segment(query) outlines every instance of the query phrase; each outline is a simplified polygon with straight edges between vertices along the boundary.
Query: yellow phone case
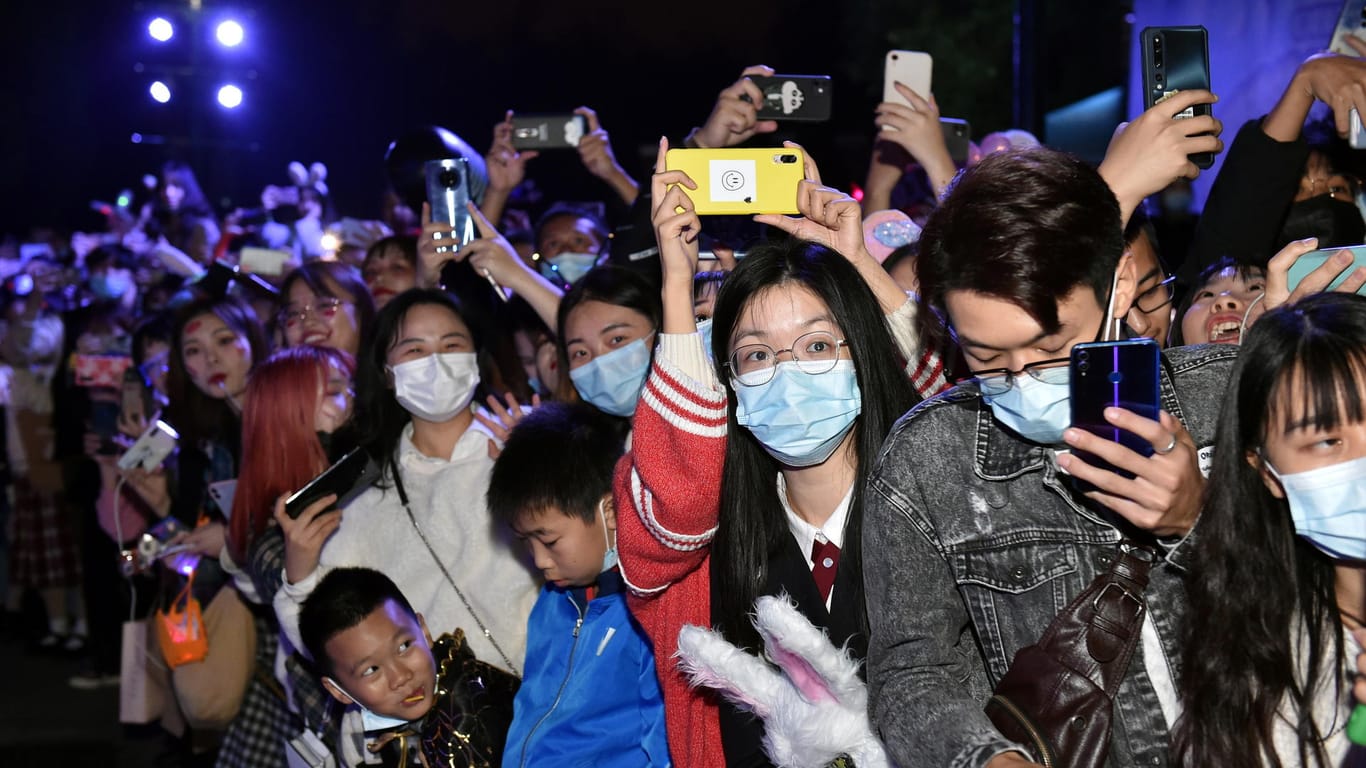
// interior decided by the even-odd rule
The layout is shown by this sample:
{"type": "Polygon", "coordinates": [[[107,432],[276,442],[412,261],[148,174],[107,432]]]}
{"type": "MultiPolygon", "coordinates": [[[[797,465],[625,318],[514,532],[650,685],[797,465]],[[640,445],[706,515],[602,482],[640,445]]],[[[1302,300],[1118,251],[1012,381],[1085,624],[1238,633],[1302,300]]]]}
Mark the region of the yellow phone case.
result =
{"type": "Polygon", "coordinates": [[[666,153],[666,170],[683,170],[699,187],[695,190],[686,190],[699,215],[734,214],[796,214],[798,185],[804,178],[804,157],[801,150],[782,147],[772,148],[671,149],[666,153]]]}

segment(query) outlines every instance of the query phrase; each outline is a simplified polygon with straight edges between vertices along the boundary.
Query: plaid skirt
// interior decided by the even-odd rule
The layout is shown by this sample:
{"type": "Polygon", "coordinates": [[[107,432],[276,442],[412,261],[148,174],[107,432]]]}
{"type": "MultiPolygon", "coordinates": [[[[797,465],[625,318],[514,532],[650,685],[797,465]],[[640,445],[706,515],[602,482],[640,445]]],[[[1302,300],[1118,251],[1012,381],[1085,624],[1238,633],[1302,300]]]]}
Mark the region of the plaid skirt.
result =
{"type": "Polygon", "coordinates": [[[257,673],[248,687],[239,712],[227,729],[215,763],[216,768],[287,768],[286,742],[299,733],[302,726],[288,708],[269,672],[278,646],[278,625],[257,613],[256,622],[258,649],[256,660],[257,673]]]}
{"type": "Polygon", "coordinates": [[[63,507],[61,493],[50,494],[37,491],[26,477],[17,477],[13,479],[14,501],[12,512],[13,535],[10,546],[10,580],[14,586],[35,588],[80,587],[82,577],[79,544],[72,522],[63,507]]]}

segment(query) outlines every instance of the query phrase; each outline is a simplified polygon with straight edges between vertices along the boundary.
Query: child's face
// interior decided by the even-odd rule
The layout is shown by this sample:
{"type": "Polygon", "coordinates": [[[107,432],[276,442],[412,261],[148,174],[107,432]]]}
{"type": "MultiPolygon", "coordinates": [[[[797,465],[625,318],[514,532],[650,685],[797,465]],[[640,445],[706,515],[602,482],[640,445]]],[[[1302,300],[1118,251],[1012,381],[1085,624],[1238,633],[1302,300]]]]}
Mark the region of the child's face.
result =
{"type": "Polygon", "coordinates": [[[1240,344],[1243,318],[1251,305],[1264,291],[1265,279],[1258,271],[1242,277],[1236,268],[1230,267],[1213,276],[1208,283],[1198,289],[1190,306],[1182,318],[1182,335],[1186,344],[1220,343],[1240,344]]]}
{"type": "Polygon", "coordinates": [[[596,582],[602,570],[603,559],[608,547],[608,541],[615,538],[615,519],[610,499],[606,497],[592,523],[585,522],[579,515],[567,515],[554,506],[533,514],[523,514],[511,525],[517,537],[528,545],[536,568],[540,570],[547,582],[558,588],[590,586],[596,582]]]}
{"type": "Polygon", "coordinates": [[[324,684],[333,697],[345,704],[358,703],[376,714],[413,721],[424,716],[432,706],[436,684],[436,665],[430,649],[430,638],[420,617],[415,619],[393,600],[387,600],[358,624],[333,636],[324,646],[333,671],[332,679],[324,678],[324,684]]]}

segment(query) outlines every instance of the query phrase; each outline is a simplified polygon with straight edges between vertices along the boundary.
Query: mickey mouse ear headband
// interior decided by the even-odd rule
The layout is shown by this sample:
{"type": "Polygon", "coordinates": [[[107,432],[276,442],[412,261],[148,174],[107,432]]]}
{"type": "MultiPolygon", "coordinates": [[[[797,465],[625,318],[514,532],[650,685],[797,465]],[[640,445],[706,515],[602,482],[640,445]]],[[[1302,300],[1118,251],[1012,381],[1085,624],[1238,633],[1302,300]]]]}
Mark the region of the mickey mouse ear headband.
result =
{"type": "Polygon", "coordinates": [[[899,210],[883,210],[872,213],[865,218],[863,225],[865,245],[872,256],[881,264],[895,249],[917,241],[921,234],[921,228],[906,214],[899,210]]]}
{"type": "Polygon", "coordinates": [[[313,189],[320,196],[325,198],[328,194],[328,187],[325,180],[328,174],[326,166],[320,162],[315,162],[307,168],[300,162],[294,161],[288,165],[288,174],[292,184],[297,187],[313,189]]]}

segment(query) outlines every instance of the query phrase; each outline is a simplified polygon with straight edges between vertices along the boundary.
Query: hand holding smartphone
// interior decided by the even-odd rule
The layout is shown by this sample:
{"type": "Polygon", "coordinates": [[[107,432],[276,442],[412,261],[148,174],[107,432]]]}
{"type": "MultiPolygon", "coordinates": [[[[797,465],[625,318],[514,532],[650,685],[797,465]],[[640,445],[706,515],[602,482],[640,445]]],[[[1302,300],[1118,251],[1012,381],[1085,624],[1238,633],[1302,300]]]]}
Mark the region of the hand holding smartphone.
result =
{"type": "Polygon", "coordinates": [[[583,115],[574,113],[558,113],[542,115],[528,115],[514,114],[512,121],[511,142],[517,150],[531,149],[572,149],[577,148],[581,139],[589,133],[587,120],[583,115]]]}
{"type": "MultiPolygon", "coordinates": [[[[1160,353],[1158,345],[1151,339],[1129,340],[1076,344],[1071,351],[1070,392],[1071,418],[1072,426],[1124,446],[1143,456],[1151,456],[1155,449],[1147,440],[1114,426],[1105,418],[1104,411],[1111,407],[1123,408],[1143,418],[1158,421],[1160,413],[1160,391],[1159,387],[1160,353]]],[[[1131,479],[1134,475],[1088,453],[1073,451],[1090,464],[1131,479]]]]}
{"type": "MultiPolygon", "coordinates": [[[[1208,54],[1208,34],[1203,26],[1185,27],[1151,27],[1143,29],[1139,37],[1143,58],[1145,109],[1149,109],[1182,91],[1193,90],[1212,90],[1208,54]]],[[[1181,119],[1212,114],[1210,104],[1197,104],[1174,116],[1181,119]]],[[[1193,164],[1202,169],[1211,168],[1214,158],[1213,153],[1199,153],[1188,156],[1193,164]]]]}

